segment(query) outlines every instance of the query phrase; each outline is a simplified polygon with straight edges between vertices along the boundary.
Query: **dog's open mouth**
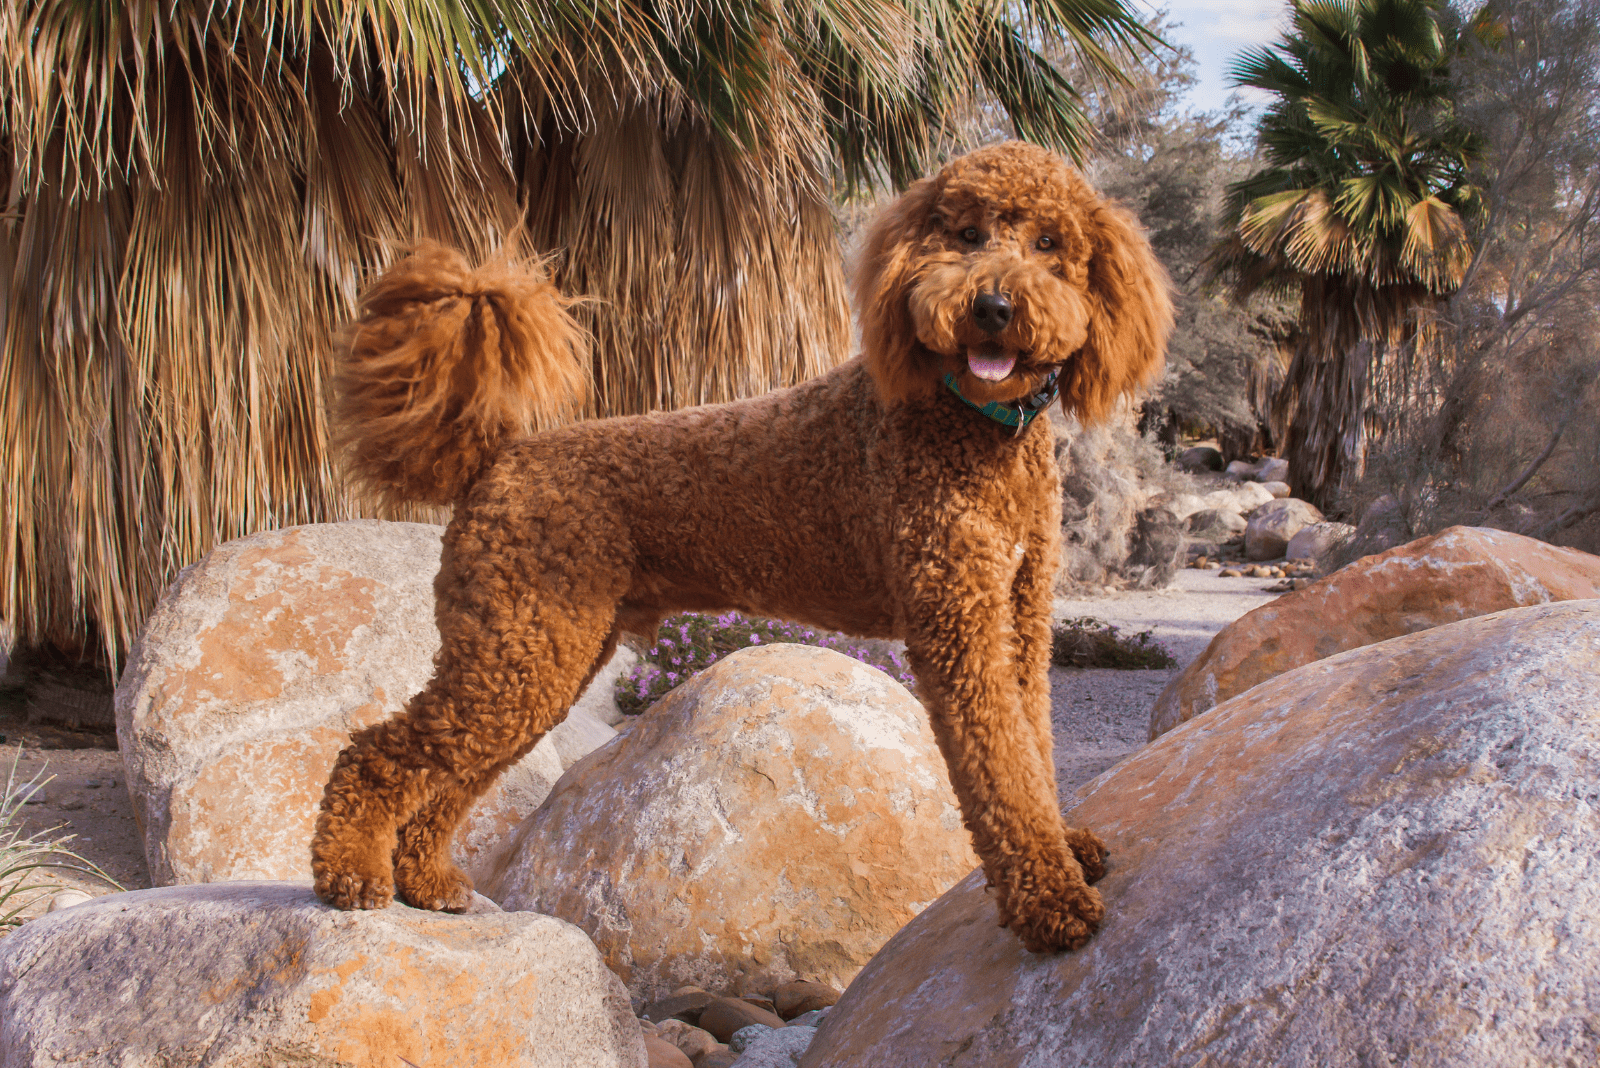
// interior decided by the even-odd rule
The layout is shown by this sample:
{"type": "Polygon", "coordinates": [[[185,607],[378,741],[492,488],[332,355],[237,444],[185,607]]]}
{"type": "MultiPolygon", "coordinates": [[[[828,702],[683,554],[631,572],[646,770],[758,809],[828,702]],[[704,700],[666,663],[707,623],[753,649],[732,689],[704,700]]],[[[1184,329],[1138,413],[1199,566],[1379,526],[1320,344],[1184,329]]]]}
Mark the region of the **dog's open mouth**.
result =
{"type": "Polygon", "coordinates": [[[1011,372],[1016,362],[1016,356],[1002,353],[986,353],[970,348],[966,351],[969,370],[977,377],[986,381],[996,382],[1004,380],[1011,372]]]}

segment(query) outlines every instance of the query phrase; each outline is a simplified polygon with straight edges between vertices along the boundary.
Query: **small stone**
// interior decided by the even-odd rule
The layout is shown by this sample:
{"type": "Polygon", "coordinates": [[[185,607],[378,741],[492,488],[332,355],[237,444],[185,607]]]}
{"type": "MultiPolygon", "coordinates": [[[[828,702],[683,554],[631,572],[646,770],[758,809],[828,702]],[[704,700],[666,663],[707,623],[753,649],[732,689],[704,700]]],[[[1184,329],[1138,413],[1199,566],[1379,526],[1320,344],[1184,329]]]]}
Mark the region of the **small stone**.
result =
{"type": "Polygon", "coordinates": [[[708,1004],[719,999],[703,990],[695,989],[684,993],[676,994],[652,1003],[645,1009],[643,1016],[649,1020],[657,1023],[674,1018],[693,1024],[698,1024],[702,1012],[708,1004]]]}
{"type": "Polygon", "coordinates": [[[820,1008],[802,1014],[789,1021],[789,1027],[818,1027],[829,1013],[829,1008],[820,1008]]]}
{"type": "Polygon", "coordinates": [[[676,1046],[658,1036],[644,1035],[644,1042],[647,1059],[647,1068],[694,1068],[693,1062],[676,1046]]]}
{"type": "Polygon", "coordinates": [[[664,1021],[656,1027],[656,1034],[662,1039],[672,1044],[692,1061],[700,1057],[721,1045],[711,1033],[677,1019],[664,1021]]]}
{"type": "Polygon", "coordinates": [[[75,906],[92,900],[90,895],[80,890],[70,888],[61,890],[51,898],[47,911],[51,913],[75,906]]]}
{"type": "Polygon", "coordinates": [[[785,1022],[776,1014],[740,999],[724,997],[713,999],[701,1012],[696,1025],[708,1031],[720,1041],[729,1041],[738,1030],[751,1025],[761,1025],[773,1028],[782,1028],[785,1022]]]}
{"type": "Polygon", "coordinates": [[[756,994],[741,994],[738,999],[772,1013],[777,1014],[777,1009],[772,998],[756,994]]]}
{"type": "Polygon", "coordinates": [[[780,985],[774,992],[775,1012],[784,1020],[791,1021],[802,1014],[827,1007],[836,1003],[841,995],[839,991],[827,984],[811,981],[795,981],[780,985]]]}
{"type": "Polygon", "coordinates": [[[754,1024],[742,1028],[730,1036],[727,1044],[729,1049],[736,1054],[742,1054],[752,1042],[775,1029],[764,1025],[754,1024]]]}
{"type": "Polygon", "coordinates": [[[1268,457],[1260,463],[1257,473],[1257,477],[1261,483],[1265,484],[1275,482],[1282,484],[1287,484],[1289,476],[1289,465],[1285,459],[1268,457]]]}
{"type": "Polygon", "coordinates": [[[1219,577],[1226,578],[1232,578],[1241,577],[1242,573],[1237,568],[1224,568],[1219,571],[1219,577]]]}
{"type": "Polygon", "coordinates": [[[749,1042],[737,1064],[739,1068],[794,1068],[809,1047],[816,1034],[816,1029],[808,1027],[787,1027],[782,1030],[765,1033],[749,1042]]]}

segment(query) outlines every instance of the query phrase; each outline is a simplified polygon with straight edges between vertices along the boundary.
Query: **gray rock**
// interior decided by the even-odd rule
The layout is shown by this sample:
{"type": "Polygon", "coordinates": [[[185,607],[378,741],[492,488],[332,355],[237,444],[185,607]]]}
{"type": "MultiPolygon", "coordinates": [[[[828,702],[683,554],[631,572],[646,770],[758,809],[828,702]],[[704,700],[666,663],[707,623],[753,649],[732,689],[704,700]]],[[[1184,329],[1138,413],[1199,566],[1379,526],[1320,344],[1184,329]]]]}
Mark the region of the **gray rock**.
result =
{"type": "Polygon", "coordinates": [[[1220,509],[1207,509],[1190,515],[1187,521],[1187,529],[1195,535],[1225,541],[1234,534],[1244,533],[1249,522],[1235,511],[1220,509]]]}
{"type": "Polygon", "coordinates": [[[734,1062],[734,1068],[795,1068],[815,1037],[816,1028],[791,1025],[759,1036],[748,1043],[738,1060],[734,1062]]]}
{"type": "Polygon", "coordinates": [[[1269,481],[1263,480],[1260,484],[1263,488],[1270,492],[1274,498],[1279,499],[1286,498],[1291,495],[1291,488],[1288,483],[1280,481],[1269,481]]]}
{"type": "Polygon", "coordinates": [[[1334,522],[1322,522],[1306,525],[1289,540],[1285,554],[1289,560],[1318,560],[1331,550],[1354,535],[1356,528],[1349,524],[1334,522]]]}
{"type": "Polygon", "coordinates": [[[737,1054],[742,1054],[755,1041],[765,1035],[773,1032],[778,1029],[768,1026],[759,1024],[751,1024],[739,1029],[731,1035],[727,1043],[731,1051],[737,1054]]]}
{"type": "Polygon", "coordinates": [[[1205,508],[1229,511],[1246,516],[1256,508],[1275,499],[1270,491],[1258,483],[1242,483],[1237,485],[1212,491],[1204,495],[1202,501],[1205,508]]]}
{"type": "Polygon", "coordinates": [[[981,871],[933,904],[893,939],[843,994],[801,1062],[802,1068],[986,1068],[997,1065],[1410,1065],[1421,1068],[1600,1064],[1600,923],[1600,657],[1600,599],[1508,610],[1422,631],[1320,660],[1261,683],[1159,737],[1083,790],[1069,819],[1099,831],[1111,848],[1104,925],[1084,950],[1031,956],[997,922],[981,871]]]}
{"type": "Polygon", "coordinates": [[[255,1068],[268,1065],[445,1064],[560,1067],[645,1068],[643,1040],[623,989],[579,930],[557,920],[530,914],[441,915],[397,906],[375,912],[338,912],[318,903],[309,888],[277,883],[231,883],[150,890],[103,897],[35,920],[0,943],[0,1063],[9,1068],[255,1068]]]}
{"type": "Polygon", "coordinates": [[[1274,482],[1289,483],[1289,465],[1286,459],[1269,457],[1259,463],[1256,474],[1257,480],[1264,484],[1274,482]]]}
{"type": "Polygon", "coordinates": [[[1279,559],[1285,555],[1290,539],[1306,526],[1323,521],[1323,513],[1309,503],[1292,497],[1263,504],[1250,514],[1245,534],[1246,558],[1256,561],[1279,559]]]}
{"type": "Polygon", "coordinates": [[[1222,454],[1217,448],[1206,446],[1197,446],[1182,451],[1176,459],[1177,467],[1191,473],[1200,473],[1208,471],[1221,471],[1224,467],[1222,454]]]}
{"type": "Polygon", "coordinates": [[[1236,460],[1229,463],[1224,472],[1229,478],[1239,481],[1258,481],[1259,464],[1242,460],[1236,460]]]}

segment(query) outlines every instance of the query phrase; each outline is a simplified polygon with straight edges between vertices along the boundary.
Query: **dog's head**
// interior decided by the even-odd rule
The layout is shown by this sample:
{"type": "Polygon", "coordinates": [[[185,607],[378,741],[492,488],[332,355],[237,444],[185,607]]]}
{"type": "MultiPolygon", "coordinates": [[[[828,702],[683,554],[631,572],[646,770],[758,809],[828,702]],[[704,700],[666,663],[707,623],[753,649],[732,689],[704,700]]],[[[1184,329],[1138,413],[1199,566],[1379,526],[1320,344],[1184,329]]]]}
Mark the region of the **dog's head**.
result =
{"type": "Polygon", "coordinates": [[[865,359],[884,402],[928,396],[950,372],[964,395],[975,402],[1016,402],[1038,391],[1051,371],[1058,368],[1062,407],[1088,423],[1103,417],[1118,397],[1144,384],[1159,370],[1172,318],[1165,273],[1131,215],[1097,195],[1073,167],[1045,149],[1014,142],[978,150],[951,162],[937,176],[917,183],[875,220],[865,241],[854,281],[865,359]]]}

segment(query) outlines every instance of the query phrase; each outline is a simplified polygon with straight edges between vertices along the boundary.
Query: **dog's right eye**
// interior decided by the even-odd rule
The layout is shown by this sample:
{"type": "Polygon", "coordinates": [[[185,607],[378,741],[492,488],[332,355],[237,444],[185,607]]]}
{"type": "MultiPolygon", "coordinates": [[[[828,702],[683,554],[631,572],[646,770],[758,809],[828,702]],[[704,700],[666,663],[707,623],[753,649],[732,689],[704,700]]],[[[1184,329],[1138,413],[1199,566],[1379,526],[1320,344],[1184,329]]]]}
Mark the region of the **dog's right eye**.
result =
{"type": "Polygon", "coordinates": [[[961,235],[964,240],[970,243],[975,243],[979,237],[979,232],[977,228],[973,227],[969,227],[962,231],[961,235]]]}

